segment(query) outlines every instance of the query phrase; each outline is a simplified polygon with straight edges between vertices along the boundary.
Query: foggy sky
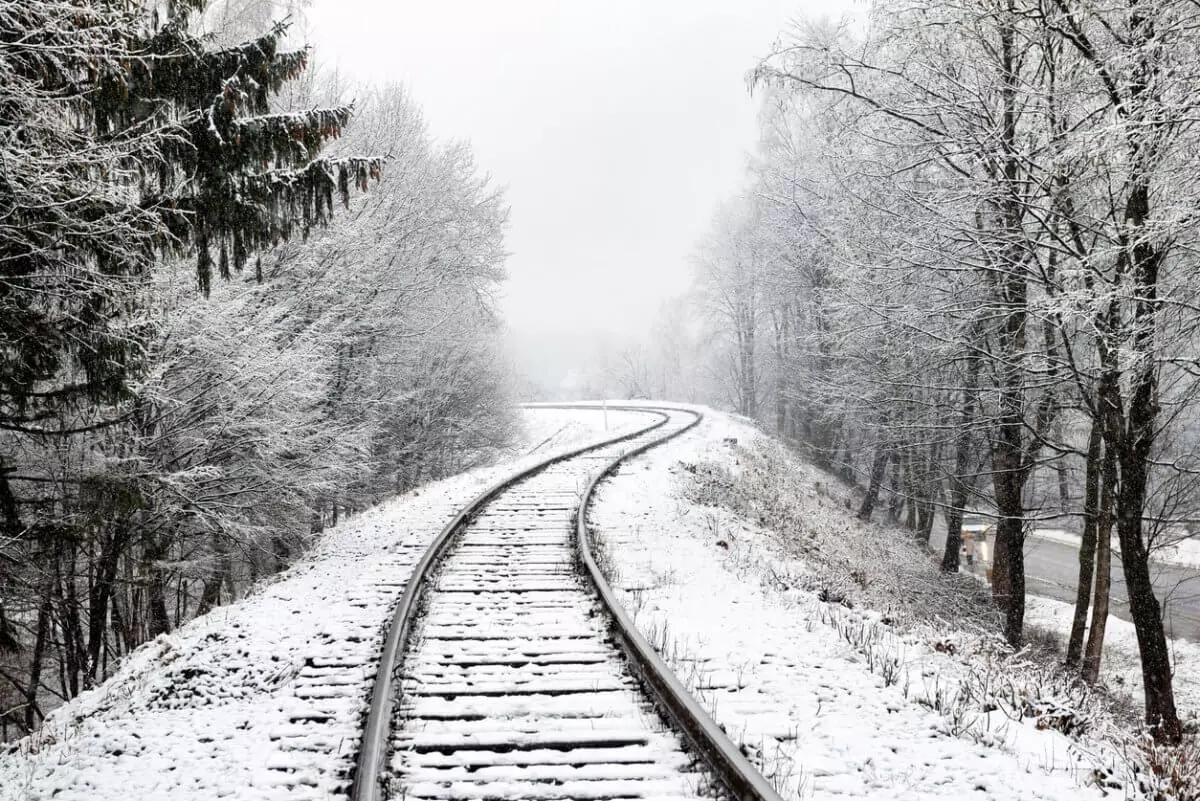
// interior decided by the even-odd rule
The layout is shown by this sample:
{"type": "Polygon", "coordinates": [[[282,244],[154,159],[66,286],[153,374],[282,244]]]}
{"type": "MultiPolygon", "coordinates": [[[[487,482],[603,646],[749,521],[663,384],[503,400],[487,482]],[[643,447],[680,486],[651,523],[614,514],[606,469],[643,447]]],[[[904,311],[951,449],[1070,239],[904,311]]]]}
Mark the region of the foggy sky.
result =
{"type": "Polygon", "coordinates": [[[745,76],[790,20],[804,14],[840,14],[847,0],[350,0],[313,0],[307,32],[319,59],[359,78],[404,81],[424,110],[435,137],[470,140],[480,164],[503,187],[512,210],[507,284],[501,306],[528,368],[541,359],[560,366],[601,338],[618,340],[626,330],[639,337],[650,326],[662,300],[685,289],[689,280],[688,258],[719,203],[742,186],[746,157],[757,139],[755,102],[747,91],[745,76]]]}

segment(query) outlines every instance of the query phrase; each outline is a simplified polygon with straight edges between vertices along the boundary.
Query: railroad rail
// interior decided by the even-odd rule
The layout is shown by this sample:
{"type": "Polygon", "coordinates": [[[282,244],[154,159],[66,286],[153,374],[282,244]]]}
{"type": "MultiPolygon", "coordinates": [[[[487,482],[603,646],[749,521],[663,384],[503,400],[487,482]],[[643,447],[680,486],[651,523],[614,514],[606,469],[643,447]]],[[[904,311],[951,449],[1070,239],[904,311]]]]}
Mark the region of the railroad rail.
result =
{"type": "Polygon", "coordinates": [[[635,406],[608,406],[610,410],[643,413],[654,419],[642,428],[550,458],[490,487],[458,512],[433,541],[414,570],[395,609],[382,647],[351,790],[352,801],[381,801],[387,797],[413,799],[527,799],[696,798],[716,787],[727,798],[780,801],[778,794],[712,720],[640,634],[597,566],[585,514],[598,484],[626,460],[687,431],[703,419],[696,411],[635,406]]]}

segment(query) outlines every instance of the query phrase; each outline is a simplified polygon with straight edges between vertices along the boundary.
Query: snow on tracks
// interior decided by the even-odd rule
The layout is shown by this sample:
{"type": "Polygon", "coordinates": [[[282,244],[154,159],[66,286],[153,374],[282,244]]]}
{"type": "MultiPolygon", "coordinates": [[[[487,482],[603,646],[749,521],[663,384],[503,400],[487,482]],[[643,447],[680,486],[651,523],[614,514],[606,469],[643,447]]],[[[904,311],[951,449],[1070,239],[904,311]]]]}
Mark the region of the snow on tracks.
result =
{"type": "MultiPolygon", "coordinates": [[[[554,452],[601,438],[602,415],[597,411],[527,412],[536,452],[489,468],[429,485],[350,520],[323,536],[312,554],[238,603],[220,609],[134,651],[111,680],[55,711],[39,733],[11,745],[0,756],[0,798],[4,801],[122,801],[167,798],[177,801],[221,799],[294,800],[344,797],[383,625],[417,558],[446,521],[484,486],[554,452]]],[[[609,412],[612,429],[644,425],[645,416],[609,412]]]]}
{"type": "MultiPolygon", "coordinates": [[[[426,610],[413,633],[403,664],[403,691],[392,742],[392,795],[406,798],[470,800],[488,798],[556,799],[627,798],[695,798],[707,781],[693,765],[678,736],[666,730],[645,697],[608,632],[607,621],[592,587],[576,570],[572,526],[584,486],[599,469],[641,440],[633,439],[555,465],[504,490],[475,514],[440,564],[425,597],[426,610]]],[[[670,424],[679,427],[691,421],[692,415],[675,415],[670,424]]]]}

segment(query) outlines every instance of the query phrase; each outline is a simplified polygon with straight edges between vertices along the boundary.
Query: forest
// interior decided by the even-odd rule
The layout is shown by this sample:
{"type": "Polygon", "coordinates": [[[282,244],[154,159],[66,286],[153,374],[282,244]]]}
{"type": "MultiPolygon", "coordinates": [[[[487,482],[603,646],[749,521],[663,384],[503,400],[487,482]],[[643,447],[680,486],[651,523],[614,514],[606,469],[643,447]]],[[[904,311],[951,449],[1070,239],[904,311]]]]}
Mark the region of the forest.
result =
{"type": "Polygon", "coordinates": [[[1025,539],[1034,526],[1063,526],[1082,532],[1075,613],[1065,661],[1085,682],[1097,681],[1114,570],[1122,571],[1141,655],[1146,723],[1162,742],[1178,742],[1182,730],[1172,691],[1172,659],[1152,578],[1154,554],[1191,534],[1200,518],[1200,389],[1196,356],[1200,321],[1196,217],[1200,192],[1200,54],[1196,34],[1200,9],[1185,0],[1135,0],[1118,4],[1076,0],[875,2],[860,19],[796,23],[747,76],[761,102],[759,144],[748,161],[743,190],[724,204],[693,255],[693,290],[665,306],[652,337],[610,356],[603,379],[628,396],[673,396],[731,407],[799,446],[812,460],[863,490],[860,518],[880,511],[926,542],[937,519],[948,529],[942,569],[957,571],[963,512],[983,512],[996,524],[991,593],[1004,614],[1003,635],[1015,648],[1025,640],[1025,539]]]}
{"type": "MultiPolygon", "coordinates": [[[[484,462],[511,442],[518,418],[495,296],[504,279],[507,204],[462,143],[436,141],[404,86],[364,84],[322,67],[272,0],[0,0],[0,740],[32,733],[52,708],[98,684],[134,648],[246,592],[297,559],[324,528],[391,495],[484,462]]],[[[849,19],[796,21],[745,77],[759,107],[758,145],[747,160],[742,190],[725,200],[691,258],[693,287],[666,305],[645,340],[598,356],[577,392],[698,402],[737,410],[858,490],[860,519],[889,518],[925,544],[936,525],[947,531],[941,569],[958,572],[964,514],[995,521],[990,594],[1003,615],[1000,635],[1014,650],[1026,643],[1026,539],[1037,525],[1078,530],[1078,585],[1065,665],[1087,685],[1098,680],[1115,570],[1125,584],[1141,662],[1145,723],[1162,745],[1184,738],[1153,558],[1200,526],[1200,279],[1195,268],[1200,181],[1200,7],[1192,0],[879,0],[849,19]]]]}
{"type": "Polygon", "coordinates": [[[467,145],[434,142],[415,103],[402,86],[354,83],[321,66],[269,0],[181,0],[145,4],[114,0],[0,0],[0,739],[34,731],[49,710],[106,679],[123,654],[240,595],[297,558],[316,534],[345,515],[422,482],[468,468],[509,443],[514,415],[492,294],[504,277],[506,201],[479,171],[467,145]]]}

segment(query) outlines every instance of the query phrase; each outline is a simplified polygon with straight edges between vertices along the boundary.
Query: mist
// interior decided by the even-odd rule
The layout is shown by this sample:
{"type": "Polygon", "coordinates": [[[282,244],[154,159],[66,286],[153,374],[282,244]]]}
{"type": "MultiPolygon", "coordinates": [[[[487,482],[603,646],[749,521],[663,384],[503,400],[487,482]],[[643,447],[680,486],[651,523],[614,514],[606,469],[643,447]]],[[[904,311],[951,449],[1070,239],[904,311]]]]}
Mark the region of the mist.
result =
{"type": "Polygon", "coordinates": [[[647,339],[663,303],[686,292],[690,280],[689,259],[720,202],[742,186],[747,158],[757,139],[757,98],[751,96],[745,77],[794,17],[845,12],[852,3],[703,0],[646,3],[639,0],[526,1],[501,4],[477,0],[423,4],[352,0],[316,0],[307,12],[307,34],[320,62],[360,79],[404,82],[424,110],[435,137],[470,141],[481,167],[504,189],[510,208],[508,276],[500,298],[518,371],[539,388],[539,396],[555,397],[571,372],[594,371],[597,356],[647,339]]]}

